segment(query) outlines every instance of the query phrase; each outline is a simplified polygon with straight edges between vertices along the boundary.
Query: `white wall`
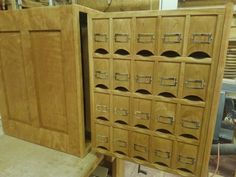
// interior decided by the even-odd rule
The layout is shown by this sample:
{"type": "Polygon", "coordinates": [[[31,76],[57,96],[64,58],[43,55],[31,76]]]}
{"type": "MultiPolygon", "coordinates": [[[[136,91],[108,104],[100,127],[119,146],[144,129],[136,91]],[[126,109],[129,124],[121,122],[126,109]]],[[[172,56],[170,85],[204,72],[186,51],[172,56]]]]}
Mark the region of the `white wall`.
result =
{"type": "Polygon", "coordinates": [[[162,10],[168,10],[177,9],[178,5],[178,0],[160,0],[160,4],[159,9],[162,10]]]}

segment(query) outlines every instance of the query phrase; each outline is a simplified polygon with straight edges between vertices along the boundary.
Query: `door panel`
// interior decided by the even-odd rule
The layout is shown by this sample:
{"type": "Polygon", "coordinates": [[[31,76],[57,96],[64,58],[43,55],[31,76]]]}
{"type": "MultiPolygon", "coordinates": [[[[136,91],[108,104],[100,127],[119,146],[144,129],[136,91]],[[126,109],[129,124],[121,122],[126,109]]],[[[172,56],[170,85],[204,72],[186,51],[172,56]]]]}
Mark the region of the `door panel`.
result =
{"type": "Polygon", "coordinates": [[[96,124],[95,126],[96,132],[96,147],[98,148],[107,149],[105,150],[110,150],[110,127],[109,127],[105,125],[100,124],[96,124]]]}
{"type": "Polygon", "coordinates": [[[110,69],[109,60],[107,59],[94,59],[94,81],[95,87],[106,88],[104,89],[110,88],[110,69]]]}
{"type": "Polygon", "coordinates": [[[94,107],[95,111],[94,109],[95,115],[95,119],[99,119],[108,121],[109,119],[110,121],[110,96],[109,94],[101,93],[95,93],[94,96],[94,101],[95,109],[94,107]]]}
{"type": "Polygon", "coordinates": [[[114,111],[113,118],[114,122],[124,124],[129,124],[130,112],[130,98],[128,97],[117,95],[113,95],[113,113],[114,111]]]}
{"type": "Polygon", "coordinates": [[[113,151],[117,153],[125,155],[130,155],[128,154],[129,152],[129,134],[127,130],[125,130],[117,128],[113,128],[113,151]]]}

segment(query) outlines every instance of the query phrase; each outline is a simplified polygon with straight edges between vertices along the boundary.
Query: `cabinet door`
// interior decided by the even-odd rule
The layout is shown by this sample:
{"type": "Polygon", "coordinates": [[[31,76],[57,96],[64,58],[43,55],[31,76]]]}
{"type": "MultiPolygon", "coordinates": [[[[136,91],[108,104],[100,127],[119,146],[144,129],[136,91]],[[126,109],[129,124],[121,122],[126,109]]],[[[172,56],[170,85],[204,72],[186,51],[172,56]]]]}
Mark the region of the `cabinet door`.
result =
{"type": "Polygon", "coordinates": [[[94,59],[94,85],[95,87],[106,88],[106,89],[110,88],[110,69],[109,60],[107,59],[94,59]]]}
{"type": "Polygon", "coordinates": [[[135,98],[133,100],[133,107],[132,124],[134,126],[136,126],[141,128],[145,128],[149,129],[150,125],[151,115],[152,101],[150,100],[135,98]]]}
{"type": "Polygon", "coordinates": [[[113,128],[113,151],[120,154],[127,155],[128,155],[129,151],[128,153],[129,147],[129,139],[128,137],[129,135],[127,130],[125,130],[117,128],[113,128]]]}
{"type": "Polygon", "coordinates": [[[105,120],[106,121],[110,120],[110,96],[109,94],[101,93],[96,92],[94,95],[94,105],[95,119],[105,120]]]}
{"type": "Polygon", "coordinates": [[[132,38],[131,31],[132,23],[131,19],[127,18],[124,18],[120,19],[113,19],[113,35],[114,39],[113,40],[113,52],[114,54],[123,55],[130,55],[131,53],[131,36],[132,38]]]}
{"type": "Polygon", "coordinates": [[[156,164],[169,167],[171,166],[172,152],[173,144],[171,140],[161,138],[157,137],[153,137],[151,143],[151,162],[156,164]]]}
{"type": "Polygon", "coordinates": [[[199,100],[205,101],[207,92],[207,89],[209,82],[210,65],[198,64],[186,64],[185,67],[184,82],[183,97],[188,99],[199,100]]]}
{"type": "Polygon", "coordinates": [[[152,91],[153,83],[154,66],[154,62],[153,62],[135,61],[134,66],[134,91],[137,92],[143,93],[147,93],[151,94],[153,90],[152,91]]]}
{"type": "Polygon", "coordinates": [[[204,109],[200,107],[189,106],[185,105],[181,105],[180,112],[180,116],[178,117],[177,124],[177,135],[180,136],[188,138],[193,139],[199,140],[202,127],[202,123],[203,117],[204,109]]]}
{"type": "Polygon", "coordinates": [[[109,43],[110,39],[109,37],[110,33],[109,26],[109,19],[94,19],[93,22],[93,49],[95,54],[100,54],[104,55],[110,53],[109,43]]]}
{"type": "Polygon", "coordinates": [[[158,74],[155,84],[155,92],[158,94],[165,96],[177,97],[178,93],[179,80],[180,70],[180,63],[173,63],[163,62],[159,62],[157,68],[158,74]]]}
{"type": "Polygon", "coordinates": [[[130,91],[130,84],[131,86],[130,80],[131,74],[130,69],[131,71],[130,64],[131,66],[130,61],[122,60],[118,60],[114,59],[113,62],[113,85],[114,89],[115,89],[123,91],[130,91]]]}
{"type": "Polygon", "coordinates": [[[174,57],[181,56],[182,54],[183,47],[183,43],[185,24],[185,17],[162,17],[161,20],[161,27],[162,25],[161,32],[161,36],[162,40],[161,41],[160,54],[167,57],[174,57]]]}
{"type": "Polygon", "coordinates": [[[142,160],[148,161],[149,159],[149,142],[150,138],[149,135],[147,135],[135,132],[132,132],[131,136],[132,138],[131,155],[131,157],[136,158],[142,160]]]}
{"type": "Polygon", "coordinates": [[[107,150],[110,150],[110,130],[109,126],[104,125],[100,124],[95,124],[95,126],[96,132],[95,130],[96,138],[96,147],[99,148],[107,150]]]}
{"type": "Polygon", "coordinates": [[[163,133],[167,133],[174,134],[174,128],[176,116],[176,104],[174,103],[169,103],[165,102],[155,101],[153,107],[154,116],[151,123],[152,127],[153,130],[158,131],[163,133]]]}
{"type": "Polygon", "coordinates": [[[135,46],[136,46],[135,50],[136,54],[142,56],[146,57],[151,56],[155,54],[156,38],[156,34],[157,18],[153,17],[149,17],[145,18],[137,18],[136,21],[136,33],[135,46]]]}
{"type": "Polygon", "coordinates": [[[124,124],[129,124],[130,112],[130,98],[125,96],[115,95],[113,97],[113,113],[114,111],[113,118],[114,122],[124,124]]]}

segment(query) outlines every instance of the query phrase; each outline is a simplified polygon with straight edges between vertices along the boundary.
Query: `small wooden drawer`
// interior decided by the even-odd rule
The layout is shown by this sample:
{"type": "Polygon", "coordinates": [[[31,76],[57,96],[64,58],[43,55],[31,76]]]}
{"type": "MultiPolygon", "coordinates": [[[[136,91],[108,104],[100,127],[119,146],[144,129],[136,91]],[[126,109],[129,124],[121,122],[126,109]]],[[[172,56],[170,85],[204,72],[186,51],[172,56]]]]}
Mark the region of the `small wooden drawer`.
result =
{"type": "Polygon", "coordinates": [[[95,94],[94,92],[94,103],[95,101],[94,106],[95,118],[97,119],[104,120],[108,121],[110,118],[110,96],[109,94],[101,93],[96,92],[95,94]]]}
{"type": "Polygon", "coordinates": [[[94,20],[93,21],[93,38],[94,52],[98,54],[106,54],[110,53],[109,42],[110,41],[109,37],[110,33],[109,24],[109,19],[96,19],[94,20]]]}
{"type": "Polygon", "coordinates": [[[184,36],[185,22],[185,17],[162,17],[161,20],[161,27],[162,25],[161,34],[161,40],[160,55],[168,57],[177,57],[182,55],[184,36]]]}
{"type": "Polygon", "coordinates": [[[124,60],[118,60],[114,59],[113,62],[113,85],[114,89],[116,89],[122,91],[130,91],[130,86],[131,70],[131,66],[130,61],[124,60]]]}
{"type": "Polygon", "coordinates": [[[194,58],[199,59],[210,57],[212,57],[213,51],[213,46],[215,38],[216,27],[217,21],[217,16],[204,16],[204,18],[202,18],[198,16],[192,16],[190,20],[190,27],[189,36],[190,34],[188,45],[188,56],[190,56],[194,58]]]}
{"type": "Polygon", "coordinates": [[[133,106],[132,125],[137,127],[142,128],[148,129],[150,128],[150,124],[152,109],[152,101],[147,99],[133,98],[133,106]]]}
{"type": "Polygon", "coordinates": [[[110,127],[105,125],[97,124],[95,124],[96,134],[95,132],[96,136],[96,146],[97,148],[101,148],[106,150],[110,150],[110,127]]]}
{"type": "Polygon", "coordinates": [[[151,144],[151,162],[156,164],[169,167],[171,166],[172,152],[173,146],[173,142],[170,140],[162,138],[156,137],[152,137],[151,144]]]}
{"type": "Polygon", "coordinates": [[[134,66],[134,91],[137,92],[147,94],[152,94],[153,88],[152,89],[153,85],[154,65],[154,62],[140,61],[135,61],[134,66]]]}
{"type": "Polygon", "coordinates": [[[107,89],[110,88],[110,69],[109,60],[107,59],[94,59],[94,81],[95,87],[103,88],[107,89]]]}
{"type": "Polygon", "coordinates": [[[131,54],[131,40],[132,42],[131,36],[132,38],[131,31],[131,26],[132,22],[130,18],[124,18],[120,19],[113,19],[113,53],[116,54],[125,56],[131,54]]]}
{"type": "Polygon", "coordinates": [[[189,172],[195,174],[196,170],[197,159],[198,153],[198,147],[194,145],[187,144],[178,142],[176,148],[175,152],[176,152],[175,167],[177,169],[185,172],[189,172]]]}
{"type": "Polygon", "coordinates": [[[185,65],[184,84],[183,93],[183,97],[194,101],[205,101],[206,97],[209,78],[210,70],[210,65],[204,64],[187,64],[185,65]]]}
{"type": "Polygon", "coordinates": [[[153,118],[151,122],[152,129],[155,131],[158,131],[164,133],[174,134],[174,130],[176,118],[176,106],[178,106],[174,103],[170,103],[158,101],[155,101],[153,105],[153,118]]]}
{"type": "Polygon", "coordinates": [[[125,96],[115,95],[113,97],[113,118],[114,122],[124,124],[129,124],[130,112],[130,98],[125,96]]]}
{"type": "Polygon", "coordinates": [[[204,111],[204,109],[200,107],[189,106],[185,105],[181,105],[180,110],[180,115],[177,121],[176,132],[177,135],[180,136],[187,138],[199,140],[201,132],[202,127],[202,123],[204,111]]]}
{"type": "Polygon", "coordinates": [[[144,17],[142,18],[136,18],[136,32],[135,36],[136,36],[135,42],[136,40],[135,47],[136,45],[135,49],[136,55],[138,55],[146,57],[151,56],[155,54],[156,38],[156,34],[157,18],[151,17],[144,17]]]}
{"type": "Polygon", "coordinates": [[[149,143],[150,137],[151,136],[147,135],[141,133],[133,132],[131,134],[132,140],[131,157],[136,158],[142,160],[149,161],[149,143]]]}
{"type": "Polygon", "coordinates": [[[179,78],[180,72],[180,63],[179,63],[159,62],[157,66],[156,72],[158,70],[157,79],[155,82],[155,92],[160,95],[170,97],[177,97],[178,93],[179,78]]]}
{"type": "Polygon", "coordinates": [[[129,134],[127,130],[125,130],[117,128],[113,128],[113,150],[116,154],[117,153],[125,155],[128,155],[129,153],[129,134]]]}

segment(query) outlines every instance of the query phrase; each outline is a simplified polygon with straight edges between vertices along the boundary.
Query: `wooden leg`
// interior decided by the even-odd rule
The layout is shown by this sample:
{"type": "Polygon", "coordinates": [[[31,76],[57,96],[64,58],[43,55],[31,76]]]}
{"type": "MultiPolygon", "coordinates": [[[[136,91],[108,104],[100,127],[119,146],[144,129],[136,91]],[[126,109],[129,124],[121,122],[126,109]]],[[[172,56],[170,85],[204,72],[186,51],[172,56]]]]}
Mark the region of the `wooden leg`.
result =
{"type": "Polygon", "coordinates": [[[113,161],[112,168],[112,177],[124,177],[124,169],[125,171],[124,166],[124,160],[122,160],[117,158],[113,161]]]}

